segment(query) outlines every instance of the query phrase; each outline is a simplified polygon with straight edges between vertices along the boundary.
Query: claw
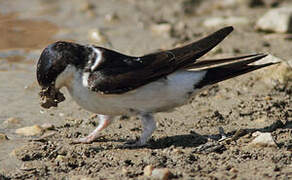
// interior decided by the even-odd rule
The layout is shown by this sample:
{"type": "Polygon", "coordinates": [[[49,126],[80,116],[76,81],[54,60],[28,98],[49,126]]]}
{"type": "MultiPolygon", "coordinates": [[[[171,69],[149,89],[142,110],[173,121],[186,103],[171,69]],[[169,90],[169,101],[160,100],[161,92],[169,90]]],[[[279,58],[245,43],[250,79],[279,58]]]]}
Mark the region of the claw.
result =
{"type": "Polygon", "coordinates": [[[99,136],[100,131],[101,131],[107,127],[111,122],[112,118],[111,116],[102,115],[98,115],[99,119],[99,124],[97,128],[87,136],[86,137],[75,140],[71,143],[76,144],[89,144],[97,140],[99,136]]]}
{"type": "Polygon", "coordinates": [[[96,141],[97,137],[96,137],[92,135],[88,135],[90,136],[86,136],[86,137],[74,140],[73,141],[72,143],[75,144],[89,144],[95,141],[96,141]]]}
{"type": "Polygon", "coordinates": [[[146,143],[142,143],[140,139],[137,141],[130,141],[126,142],[123,146],[125,148],[130,148],[145,147],[146,145],[146,143]]]}

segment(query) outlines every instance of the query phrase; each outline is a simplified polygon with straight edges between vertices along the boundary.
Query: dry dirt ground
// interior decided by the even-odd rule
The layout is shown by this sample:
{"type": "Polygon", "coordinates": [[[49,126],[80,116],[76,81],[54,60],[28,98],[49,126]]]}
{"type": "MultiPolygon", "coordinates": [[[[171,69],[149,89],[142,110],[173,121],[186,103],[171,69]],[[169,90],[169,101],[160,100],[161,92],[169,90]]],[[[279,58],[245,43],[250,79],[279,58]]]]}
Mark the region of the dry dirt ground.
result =
{"type": "MultiPolygon", "coordinates": [[[[193,41],[226,25],[234,25],[235,31],[214,50],[207,55],[207,58],[238,55],[257,52],[267,52],[285,60],[290,60],[292,56],[290,35],[259,32],[254,29],[255,21],[271,8],[269,4],[251,7],[248,0],[221,1],[209,0],[205,1],[193,0],[146,0],[102,0],[96,1],[66,0],[62,1],[18,0],[11,1],[0,0],[0,133],[6,135],[10,140],[0,140],[0,179],[80,179],[84,178],[103,179],[144,179],[143,170],[148,164],[158,168],[166,167],[173,173],[169,178],[178,179],[292,179],[292,129],[291,82],[282,83],[278,82],[268,83],[264,79],[269,77],[267,72],[275,70],[268,68],[261,72],[256,72],[223,82],[201,93],[189,104],[170,112],[155,114],[158,127],[148,145],[141,148],[123,148],[123,142],[137,138],[141,132],[141,122],[135,117],[117,117],[114,123],[107,129],[103,131],[99,140],[91,144],[71,144],[73,139],[85,136],[97,126],[95,116],[77,106],[63,89],[67,100],[54,109],[44,110],[39,105],[38,88],[35,75],[36,62],[43,48],[50,43],[59,40],[69,40],[85,44],[92,43],[114,49],[132,55],[140,55],[162,49],[172,48],[178,45],[193,41]],[[16,134],[15,129],[40,124],[49,123],[54,126],[44,131],[43,135],[28,137],[16,134]],[[271,133],[276,143],[275,147],[250,146],[255,131],[271,133]],[[243,17],[246,21],[207,27],[202,25],[204,21],[213,17],[243,17]],[[223,128],[227,138],[223,140],[218,130],[219,126],[223,128]]],[[[287,0],[272,6],[285,6],[292,5],[291,1],[287,0]]]]}

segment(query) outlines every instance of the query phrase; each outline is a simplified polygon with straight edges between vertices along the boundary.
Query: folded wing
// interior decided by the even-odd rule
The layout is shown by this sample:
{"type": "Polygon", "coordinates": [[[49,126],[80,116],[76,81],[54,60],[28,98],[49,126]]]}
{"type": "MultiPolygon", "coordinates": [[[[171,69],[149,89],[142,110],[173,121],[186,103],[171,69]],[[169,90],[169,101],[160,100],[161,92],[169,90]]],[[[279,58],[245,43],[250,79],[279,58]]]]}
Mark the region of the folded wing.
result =
{"type": "MultiPolygon", "coordinates": [[[[131,57],[106,49],[102,49],[103,59],[99,67],[97,67],[95,71],[91,72],[88,78],[88,87],[93,91],[94,91],[106,94],[117,94],[124,93],[166,76],[175,71],[181,69],[191,70],[208,69],[216,67],[220,67],[225,70],[228,65],[236,62],[236,67],[244,66],[265,56],[260,54],[259,54],[216,60],[211,60],[197,61],[197,59],[204,55],[222,41],[226,36],[232,32],[233,28],[231,27],[226,27],[198,41],[182,47],[160,52],[150,54],[140,57],[131,57]],[[241,64],[237,61],[243,61],[246,63],[241,64]],[[252,60],[245,61],[248,57],[252,60]]],[[[220,81],[213,78],[213,82],[220,81]]],[[[205,80],[201,85],[206,84],[205,80]]],[[[212,71],[216,72],[218,71],[212,69],[212,71]]],[[[243,70],[242,73],[249,70],[243,70]]]]}

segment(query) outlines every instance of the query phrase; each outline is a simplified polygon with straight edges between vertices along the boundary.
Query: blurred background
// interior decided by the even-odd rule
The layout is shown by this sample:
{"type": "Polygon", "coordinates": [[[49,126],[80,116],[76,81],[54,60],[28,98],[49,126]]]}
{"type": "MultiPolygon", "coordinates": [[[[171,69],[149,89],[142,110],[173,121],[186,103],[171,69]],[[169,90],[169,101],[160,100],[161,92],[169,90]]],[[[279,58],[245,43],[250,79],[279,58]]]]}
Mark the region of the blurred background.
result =
{"type": "MultiPolygon", "coordinates": [[[[158,0],[34,0],[0,0],[0,133],[6,134],[9,138],[14,140],[0,148],[0,157],[3,157],[14,148],[23,143],[23,137],[14,133],[17,128],[36,124],[51,123],[55,125],[62,124],[64,119],[70,117],[77,119],[91,116],[91,114],[82,110],[67,96],[67,100],[60,107],[53,110],[45,111],[40,108],[38,94],[39,90],[35,74],[36,64],[40,54],[45,47],[53,42],[61,40],[77,42],[83,44],[93,44],[113,49],[129,55],[141,55],[162,49],[172,48],[196,40],[225,26],[234,26],[235,30],[226,40],[203,58],[223,57],[259,52],[269,53],[280,59],[291,63],[292,51],[292,0],[158,0]]],[[[0,164],[6,163],[5,168],[9,169],[15,166],[16,162],[4,158],[0,164]]],[[[192,111],[182,111],[184,115],[193,118],[192,111]]],[[[291,80],[291,71],[282,76],[291,80]]],[[[261,88],[268,91],[274,88],[268,85],[261,88]]],[[[290,101],[291,91],[288,100],[286,95],[280,98],[290,101]]],[[[170,118],[179,113],[174,113],[166,116],[170,118]]],[[[226,106],[226,113],[231,109],[226,106]]],[[[253,94],[260,92],[257,88],[253,94]]],[[[223,113],[225,106],[221,106],[223,113]]],[[[207,127],[206,132],[212,130],[207,127]]],[[[245,89],[248,95],[250,90],[245,89]]],[[[231,92],[233,86],[228,88],[231,92]]],[[[229,90],[222,93],[228,94],[229,90]]],[[[241,94],[238,90],[237,95],[241,94]]]]}

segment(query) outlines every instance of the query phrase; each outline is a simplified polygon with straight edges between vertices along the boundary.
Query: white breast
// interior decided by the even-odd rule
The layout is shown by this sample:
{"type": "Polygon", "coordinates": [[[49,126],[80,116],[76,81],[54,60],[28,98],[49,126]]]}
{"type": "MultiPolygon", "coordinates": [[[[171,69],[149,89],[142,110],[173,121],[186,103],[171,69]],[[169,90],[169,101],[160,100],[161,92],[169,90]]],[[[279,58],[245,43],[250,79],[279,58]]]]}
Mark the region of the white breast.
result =
{"type": "Polygon", "coordinates": [[[177,71],[167,77],[140,87],[136,89],[126,93],[120,94],[109,94],[109,95],[97,93],[89,90],[88,88],[84,86],[84,79],[86,75],[84,75],[80,72],[75,74],[74,80],[66,84],[66,88],[67,87],[73,99],[81,106],[85,109],[91,111],[95,113],[107,115],[117,115],[130,114],[134,112],[152,112],[167,111],[175,107],[180,106],[186,103],[190,96],[197,92],[194,88],[194,84],[198,83],[205,75],[206,71],[189,72],[187,71],[177,71]]]}

